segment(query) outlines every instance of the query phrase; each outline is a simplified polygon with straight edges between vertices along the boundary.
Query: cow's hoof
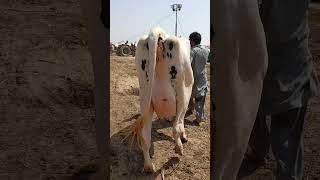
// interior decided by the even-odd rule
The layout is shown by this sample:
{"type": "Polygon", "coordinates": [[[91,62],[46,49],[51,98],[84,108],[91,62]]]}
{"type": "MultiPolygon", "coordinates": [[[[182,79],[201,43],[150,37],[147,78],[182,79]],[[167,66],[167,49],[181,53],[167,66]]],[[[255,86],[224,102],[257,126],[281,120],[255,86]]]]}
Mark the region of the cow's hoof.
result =
{"type": "Polygon", "coordinates": [[[156,172],[155,167],[152,162],[151,165],[144,165],[144,167],[143,172],[148,173],[155,173],[156,172]]]}
{"type": "Polygon", "coordinates": [[[176,153],[182,156],[183,154],[183,148],[178,147],[180,146],[175,146],[175,150],[174,148],[175,152],[176,153]]]}
{"type": "Polygon", "coordinates": [[[185,117],[187,117],[193,114],[193,111],[192,110],[188,110],[185,115],[185,117]]]}
{"type": "Polygon", "coordinates": [[[183,137],[182,135],[181,138],[181,142],[184,144],[188,142],[188,139],[183,137]]]}

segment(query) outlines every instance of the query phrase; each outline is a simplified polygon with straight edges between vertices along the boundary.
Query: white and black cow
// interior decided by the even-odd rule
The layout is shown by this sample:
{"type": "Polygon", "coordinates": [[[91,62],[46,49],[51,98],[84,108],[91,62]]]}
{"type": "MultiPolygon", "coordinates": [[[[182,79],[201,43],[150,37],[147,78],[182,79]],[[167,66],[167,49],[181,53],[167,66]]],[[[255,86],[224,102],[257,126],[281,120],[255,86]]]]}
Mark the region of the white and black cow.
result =
{"type": "Polygon", "coordinates": [[[181,155],[183,154],[183,142],[187,142],[187,138],[184,127],[184,119],[190,98],[194,81],[193,76],[190,59],[190,45],[189,40],[168,35],[161,28],[157,27],[152,29],[148,36],[145,36],[140,39],[137,45],[135,60],[138,73],[140,92],[139,90],[140,100],[141,115],[138,119],[132,126],[129,133],[136,138],[139,146],[143,152],[144,158],[144,172],[155,172],[155,168],[151,160],[149,152],[151,145],[151,133],[153,114],[156,113],[159,118],[166,118],[173,119],[173,134],[176,144],[175,151],[181,155]]]}

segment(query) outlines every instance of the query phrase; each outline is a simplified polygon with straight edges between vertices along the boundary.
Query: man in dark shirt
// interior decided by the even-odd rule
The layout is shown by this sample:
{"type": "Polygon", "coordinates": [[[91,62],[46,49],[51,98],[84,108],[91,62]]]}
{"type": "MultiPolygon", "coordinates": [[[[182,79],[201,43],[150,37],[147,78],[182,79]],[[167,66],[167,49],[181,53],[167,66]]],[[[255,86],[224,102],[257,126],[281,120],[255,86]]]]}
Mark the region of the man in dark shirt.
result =
{"type": "Polygon", "coordinates": [[[270,143],[277,164],[276,179],[281,180],[294,179],[299,180],[303,179],[304,160],[303,139],[303,128],[308,102],[311,96],[317,94],[316,81],[312,73],[313,67],[311,54],[308,45],[309,30],[307,16],[309,1],[287,0],[278,1],[276,0],[263,0],[259,2],[260,6],[260,15],[265,31],[269,61],[267,73],[264,80],[264,83],[258,115],[249,141],[249,147],[239,172],[239,177],[244,176],[246,172],[255,170],[259,165],[263,165],[269,150],[270,143]],[[271,118],[270,133],[266,122],[266,117],[268,114],[271,118]]]}
{"type": "Polygon", "coordinates": [[[190,98],[189,109],[187,115],[191,114],[194,108],[196,112],[196,119],[195,124],[200,125],[203,121],[205,117],[204,114],[204,105],[206,94],[208,90],[208,84],[205,66],[207,62],[209,54],[209,50],[205,49],[206,48],[201,47],[200,42],[201,44],[201,36],[198,32],[194,32],[189,35],[189,37],[191,48],[190,56],[191,58],[191,65],[193,70],[194,82],[191,99],[190,98]]]}

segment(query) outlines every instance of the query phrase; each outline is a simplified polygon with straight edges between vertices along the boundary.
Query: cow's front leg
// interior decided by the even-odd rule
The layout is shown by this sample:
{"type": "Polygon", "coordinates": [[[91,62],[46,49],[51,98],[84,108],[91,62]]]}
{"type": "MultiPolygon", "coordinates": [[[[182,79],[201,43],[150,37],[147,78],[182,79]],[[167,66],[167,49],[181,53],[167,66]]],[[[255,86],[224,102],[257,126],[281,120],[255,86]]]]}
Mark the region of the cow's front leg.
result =
{"type": "Polygon", "coordinates": [[[143,151],[144,161],[144,172],[151,173],[155,172],[155,168],[150,156],[151,138],[152,120],[154,111],[152,107],[150,107],[150,111],[142,118],[144,118],[141,130],[141,150],[143,151]]]}

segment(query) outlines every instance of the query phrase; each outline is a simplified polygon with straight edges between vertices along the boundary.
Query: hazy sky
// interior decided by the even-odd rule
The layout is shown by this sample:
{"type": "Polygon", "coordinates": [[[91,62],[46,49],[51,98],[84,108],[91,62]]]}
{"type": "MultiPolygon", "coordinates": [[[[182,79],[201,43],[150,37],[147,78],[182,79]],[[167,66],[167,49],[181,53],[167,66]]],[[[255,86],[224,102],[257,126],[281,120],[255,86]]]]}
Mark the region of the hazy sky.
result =
{"type": "Polygon", "coordinates": [[[169,35],[174,35],[175,31],[175,12],[173,12],[170,6],[171,4],[178,3],[182,4],[181,11],[178,11],[178,36],[182,36],[188,38],[190,33],[197,31],[202,35],[202,40],[201,44],[205,45],[209,45],[210,36],[210,0],[110,0],[110,38],[111,42],[116,43],[122,41],[137,42],[140,37],[145,34],[148,34],[152,27],[159,26],[165,30],[169,35]]]}

